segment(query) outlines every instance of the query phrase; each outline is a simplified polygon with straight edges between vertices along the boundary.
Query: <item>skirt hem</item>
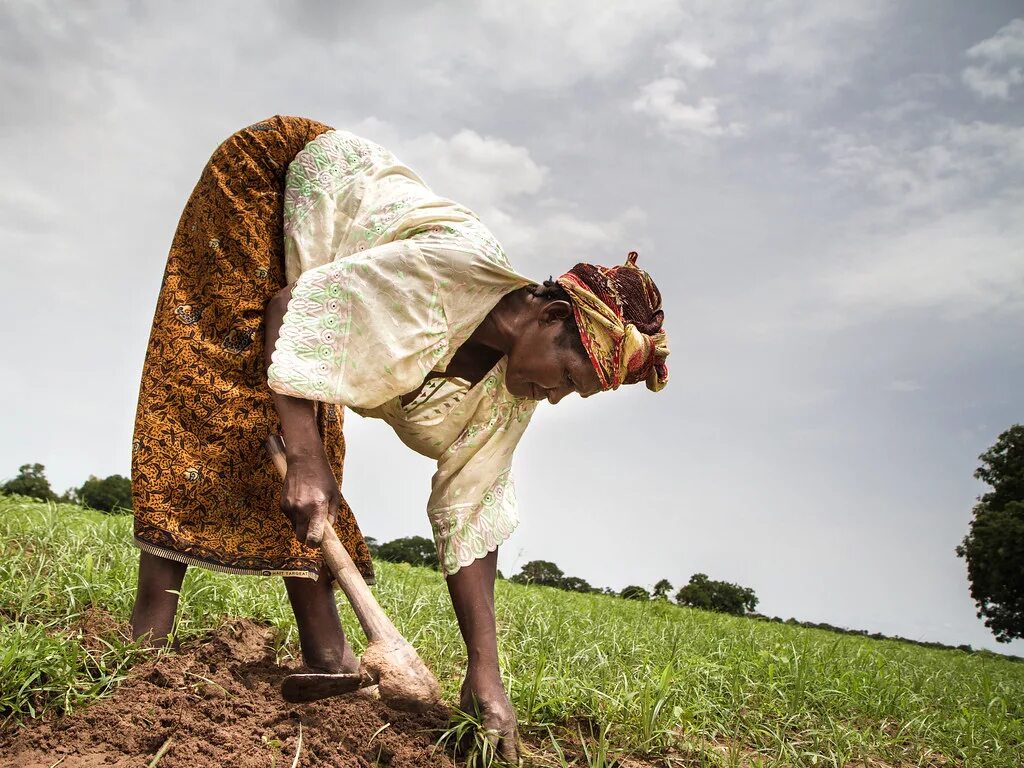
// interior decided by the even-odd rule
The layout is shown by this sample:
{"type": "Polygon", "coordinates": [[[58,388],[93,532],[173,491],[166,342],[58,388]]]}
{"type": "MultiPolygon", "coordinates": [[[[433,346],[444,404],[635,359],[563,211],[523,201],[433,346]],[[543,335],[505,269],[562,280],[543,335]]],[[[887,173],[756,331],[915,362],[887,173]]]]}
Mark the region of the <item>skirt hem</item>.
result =
{"type": "MultiPolygon", "coordinates": [[[[154,545],[133,536],[133,542],[139,549],[153,555],[188,565],[201,567],[209,570],[237,575],[274,576],[307,578],[315,580],[319,578],[319,572],[299,569],[249,569],[223,565],[154,545]]],[[[375,583],[375,579],[368,579],[364,576],[366,583],[371,586],[375,583]]]]}
{"type": "MultiPolygon", "coordinates": [[[[282,568],[237,568],[232,565],[225,565],[189,555],[184,555],[172,549],[166,549],[133,537],[132,543],[141,550],[165,559],[190,565],[197,565],[208,570],[215,570],[221,573],[231,573],[235,575],[262,575],[269,578],[276,574],[282,577],[292,577],[300,579],[319,579],[319,573],[311,570],[301,570],[282,568]]],[[[376,578],[369,579],[363,574],[362,579],[370,588],[378,583],[376,578]]],[[[335,590],[339,586],[336,581],[335,590]]]]}

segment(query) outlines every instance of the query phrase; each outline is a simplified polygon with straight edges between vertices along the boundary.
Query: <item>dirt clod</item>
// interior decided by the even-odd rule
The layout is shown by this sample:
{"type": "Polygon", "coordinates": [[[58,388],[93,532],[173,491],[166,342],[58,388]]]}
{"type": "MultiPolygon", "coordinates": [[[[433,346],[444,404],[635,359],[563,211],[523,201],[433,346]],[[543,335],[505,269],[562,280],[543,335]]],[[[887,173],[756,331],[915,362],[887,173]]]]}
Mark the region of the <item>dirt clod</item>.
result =
{"type": "Polygon", "coordinates": [[[308,704],[288,704],[279,694],[280,679],[294,670],[277,665],[273,649],[274,629],[248,620],[234,620],[200,641],[185,644],[180,652],[151,659],[136,666],[128,678],[111,696],[55,722],[30,721],[17,729],[0,734],[0,762],[21,768],[49,768],[59,761],[61,768],[85,768],[147,765],[170,738],[170,744],[159,760],[159,768],[194,768],[227,765],[249,768],[291,765],[297,750],[300,723],[303,729],[299,766],[395,767],[452,766],[450,758],[434,744],[448,723],[449,711],[440,706],[421,714],[394,711],[366,694],[355,694],[308,704]]]}

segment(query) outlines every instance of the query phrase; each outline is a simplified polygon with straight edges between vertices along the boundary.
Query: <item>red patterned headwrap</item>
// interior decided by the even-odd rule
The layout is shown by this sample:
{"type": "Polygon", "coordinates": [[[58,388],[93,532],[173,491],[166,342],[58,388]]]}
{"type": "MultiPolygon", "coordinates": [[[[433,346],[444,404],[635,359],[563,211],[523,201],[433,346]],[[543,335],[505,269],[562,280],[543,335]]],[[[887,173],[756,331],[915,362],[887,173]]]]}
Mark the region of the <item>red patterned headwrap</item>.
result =
{"type": "Polygon", "coordinates": [[[622,384],[629,384],[645,381],[650,390],[659,392],[668,382],[668,370],[665,360],[669,353],[667,336],[662,327],[664,317],[659,290],[648,273],[636,266],[637,252],[630,252],[624,265],[608,268],[581,262],[556,280],[570,296],[583,345],[601,381],[602,389],[615,389],[622,384]]]}

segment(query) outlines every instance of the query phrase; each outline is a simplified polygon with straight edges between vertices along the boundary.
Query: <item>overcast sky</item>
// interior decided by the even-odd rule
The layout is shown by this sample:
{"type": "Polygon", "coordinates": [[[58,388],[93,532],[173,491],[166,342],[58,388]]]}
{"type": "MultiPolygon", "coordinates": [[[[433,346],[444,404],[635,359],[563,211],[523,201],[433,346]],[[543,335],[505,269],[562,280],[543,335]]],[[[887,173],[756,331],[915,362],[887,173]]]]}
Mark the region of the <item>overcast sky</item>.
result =
{"type": "MultiPolygon", "coordinates": [[[[765,613],[1024,654],[1024,643],[998,646],[974,614],[963,563],[953,555],[982,486],[972,476],[979,454],[1024,414],[1024,20],[1019,2],[589,2],[246,3],[4,3],[0,11],[0,232],[3,362],[0,479],[27,462],[41,461],[58,492],[94,474],[126,473],[141,366],[166,254],[183,205],[211,151],[231,132],[275,113],[308,116],[383,143],[436,190],[473,208],[502,240],[516,269],[541,281],[581,260],[616,265],[633,249],[661,287],[671,348],[669,386],[657,395],[640,386],[539,407],[514,459],[522,525],[500,552],[500,566],[510,576],[528,559],[548,559],[599,586],[649,585],[665,576],[678,588],[696,572],[754,587],[765,613]]],[[[366,534],[382,540],[429,531],[425,510],[433,464],[407,450],[384,424],[348,414],[344,490],[366,534]]]]}

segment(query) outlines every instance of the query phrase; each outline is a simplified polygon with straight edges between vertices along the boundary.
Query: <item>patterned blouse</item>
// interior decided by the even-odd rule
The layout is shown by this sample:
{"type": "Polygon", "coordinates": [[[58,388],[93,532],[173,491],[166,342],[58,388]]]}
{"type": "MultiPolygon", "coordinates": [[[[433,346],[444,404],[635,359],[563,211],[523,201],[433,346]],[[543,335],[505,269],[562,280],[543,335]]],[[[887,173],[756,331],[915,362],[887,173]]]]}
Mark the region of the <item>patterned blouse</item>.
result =
{"type": "Polygon", "coordinates": [[[295,157],[287,172],[284,218],[287,279],[295,284],[269,370],[270,388],[282,394],[344,405],[362,416],[384,419],[408,447],[438,462],[427,509],[443,571],[448,575],[490,552],[509,537],[519,521],[510,466],[513,452],[538,403],[511,395],[505,387],[505,356],[474,386],[456,376],[431,378],[412,402],[403,406],[399,397],[418,388],[431,371],[444,371],[453,355],[505,293],[536,282],[515,272],[495,238],[470,210],[434,194],[412,170],[381,146],[345,131],[328,131],[311,142],[295,157]]]}

